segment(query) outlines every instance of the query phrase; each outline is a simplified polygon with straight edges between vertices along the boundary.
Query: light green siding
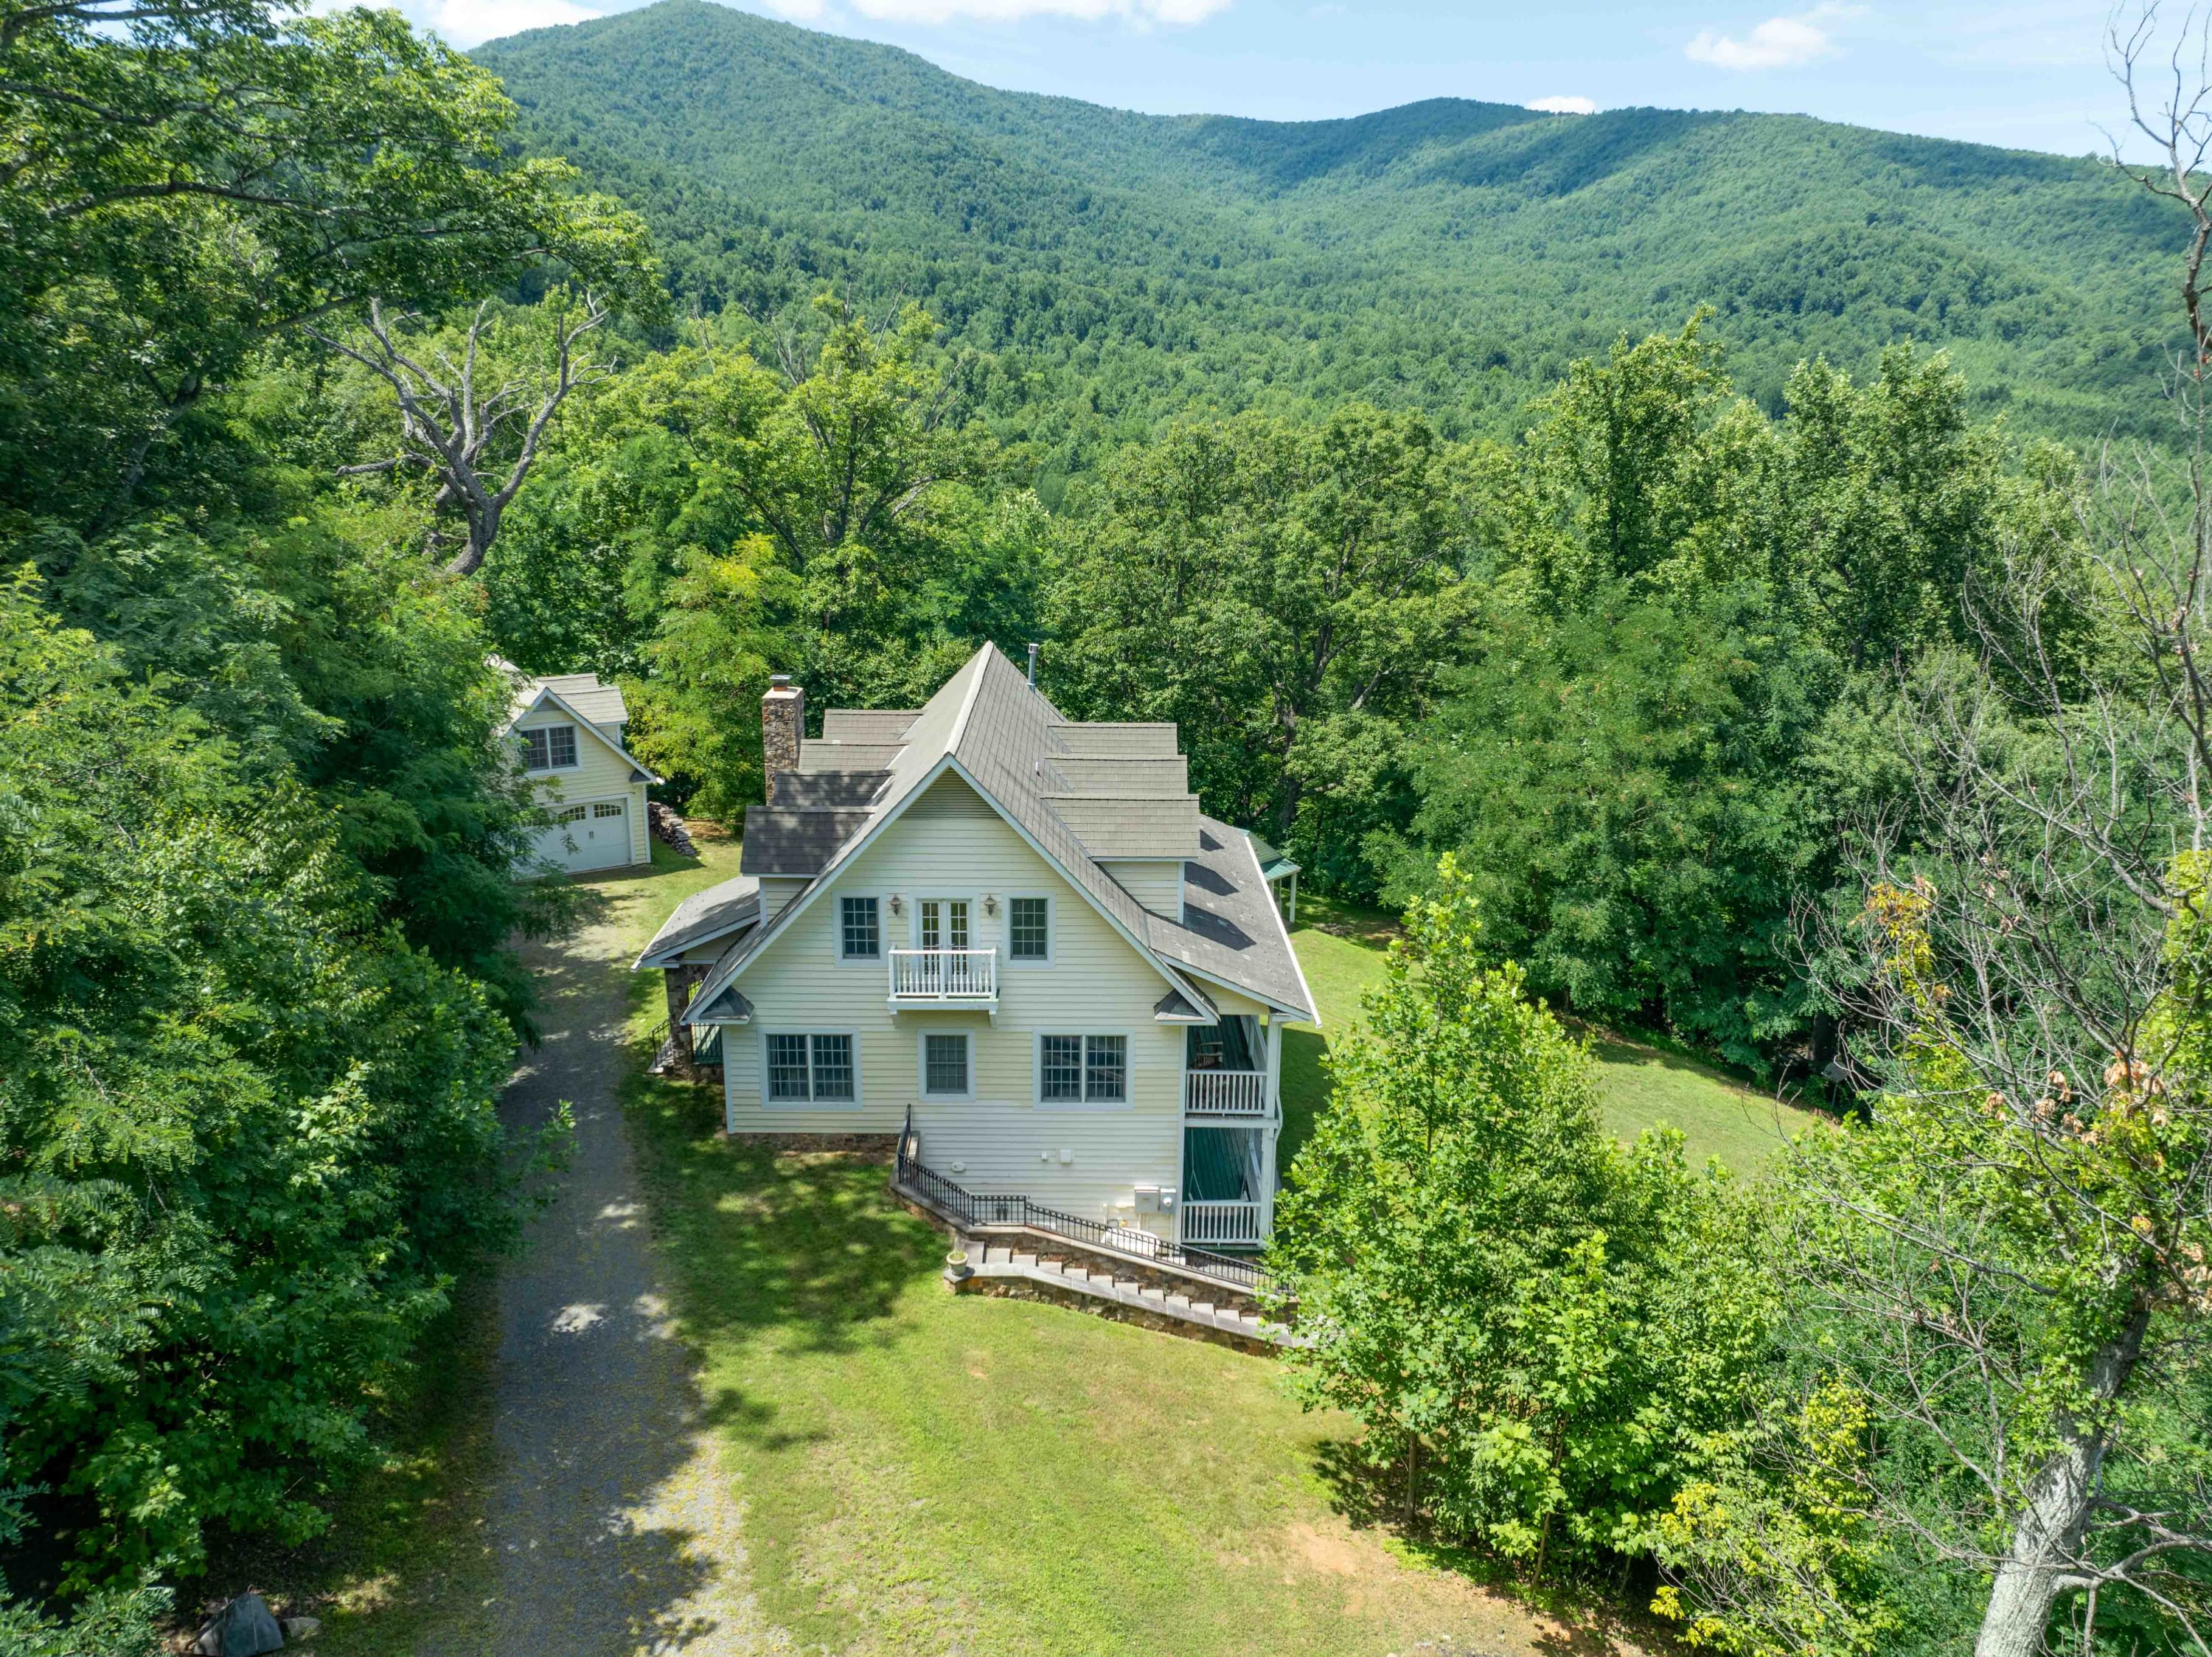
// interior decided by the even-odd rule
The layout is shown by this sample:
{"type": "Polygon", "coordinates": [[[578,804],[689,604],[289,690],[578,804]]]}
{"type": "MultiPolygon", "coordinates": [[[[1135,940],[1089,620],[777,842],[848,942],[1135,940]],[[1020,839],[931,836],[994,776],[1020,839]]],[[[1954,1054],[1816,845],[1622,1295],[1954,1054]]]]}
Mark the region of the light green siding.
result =
{"type": "Polygon", "coordinates": [[[577,728],[577,766],[531,774],[531,780],[542,801],[553,807],[618,799],[627,801],[631,863],[650,862],[646,784],[633,781],[634,768],[594,734],[594,728],[550,706],[524,716],[513,728],[516,734],[533,728],[574,724],[577,728]]]}

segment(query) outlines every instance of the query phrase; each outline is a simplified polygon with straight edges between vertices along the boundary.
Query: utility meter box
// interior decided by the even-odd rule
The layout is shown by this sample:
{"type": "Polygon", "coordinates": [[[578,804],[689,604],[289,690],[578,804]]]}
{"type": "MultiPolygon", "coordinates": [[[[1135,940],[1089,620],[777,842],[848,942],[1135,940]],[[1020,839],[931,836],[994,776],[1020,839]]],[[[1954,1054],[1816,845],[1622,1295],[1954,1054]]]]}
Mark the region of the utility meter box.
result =
{"type": "Polygon", "coordinates": [[[1151,1185],[1139,1185],[1135,1187],[1135,1210],[1140,1214],[1157,1214],[1163,1211],[1163,1193],[1160,1186],[1151,1185]]]}

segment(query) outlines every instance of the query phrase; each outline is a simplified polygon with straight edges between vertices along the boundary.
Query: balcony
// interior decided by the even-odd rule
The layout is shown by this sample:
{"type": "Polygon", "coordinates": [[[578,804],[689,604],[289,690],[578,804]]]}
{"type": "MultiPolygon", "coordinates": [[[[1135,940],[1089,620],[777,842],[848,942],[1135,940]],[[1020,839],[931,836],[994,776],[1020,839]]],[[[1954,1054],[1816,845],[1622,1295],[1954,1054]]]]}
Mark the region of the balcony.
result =
{"type": "Polygon", "coordinates": [[[1265,1221],[1261,1203],[1255,1201],[1186,1201],[1181,1205],[1179,1221],[1180,1241],[1193,1247],[1256,1248],[1263,1242],[1265,1221]]]}
{"type": "Polygon", "coordinates": [[[994,1010],[997,1003],[996,951],[988,949],[894,949],[889,952],[889,1001],[894,1010],[938,1007],[994,1010]]]}
{"type": "Polygon", "coordinates": [[[1183,1100],[1186,1117],[1193,1118],[1265,1118],[1271,1114],[1265,1071],[1212,1069],[1187,1070],[1184,1075],[1183,1100]]]}

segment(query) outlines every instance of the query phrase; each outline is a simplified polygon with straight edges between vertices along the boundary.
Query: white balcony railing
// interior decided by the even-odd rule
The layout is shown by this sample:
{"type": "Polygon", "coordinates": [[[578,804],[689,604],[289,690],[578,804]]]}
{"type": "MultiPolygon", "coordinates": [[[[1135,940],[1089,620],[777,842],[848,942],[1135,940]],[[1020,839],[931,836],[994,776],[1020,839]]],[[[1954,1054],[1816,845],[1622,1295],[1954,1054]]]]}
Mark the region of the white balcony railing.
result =
{"type": "Polygon", "coordinates": [[[1180,1207],[1181,1241],[1191,1246],[1245,1246],[1253,1247],[1261,1243],[1261,1204],[1250,1201],[1185,1202],[1180,1207]]]}
{"type": "Polygon", "coordinates": [[[995,950],[988,948],[957,950],[892,949],[889,956],[890,996],[898,1003],[988,1002],[996,1000],[995,950]]]}
{"type": "Polygon", "coordinates": [[[1188,1116],[1211,1118],[1253,1118],[1268,1115],[1267,1077],[1264,1071],[1212,1069],[1186,1071],[1184,1078],[1184,1107],[1188,1116]]]}

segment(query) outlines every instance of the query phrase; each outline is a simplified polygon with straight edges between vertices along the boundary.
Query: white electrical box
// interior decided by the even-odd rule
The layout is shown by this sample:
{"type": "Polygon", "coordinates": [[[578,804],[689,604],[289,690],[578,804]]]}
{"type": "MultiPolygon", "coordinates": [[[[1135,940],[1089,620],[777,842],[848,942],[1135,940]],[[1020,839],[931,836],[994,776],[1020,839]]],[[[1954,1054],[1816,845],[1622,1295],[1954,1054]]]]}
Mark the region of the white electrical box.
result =
{"type": "Polygon", "coordinates": [[[1061,1148],[1059,1152],[1059,1161],[1062,1166],[1072,1166],[1075,1161],[1075,1152],[1070,1148],[1061,1148]]]}
{"type": "Polygon", "coordinates": [[[1158,1185],[1139,1185],[1135,1187],[1134,1197],[1135,1210],[1140,1214],[1156,1214],[1162,1211],[1162,1191],[1158,1185]]]}

